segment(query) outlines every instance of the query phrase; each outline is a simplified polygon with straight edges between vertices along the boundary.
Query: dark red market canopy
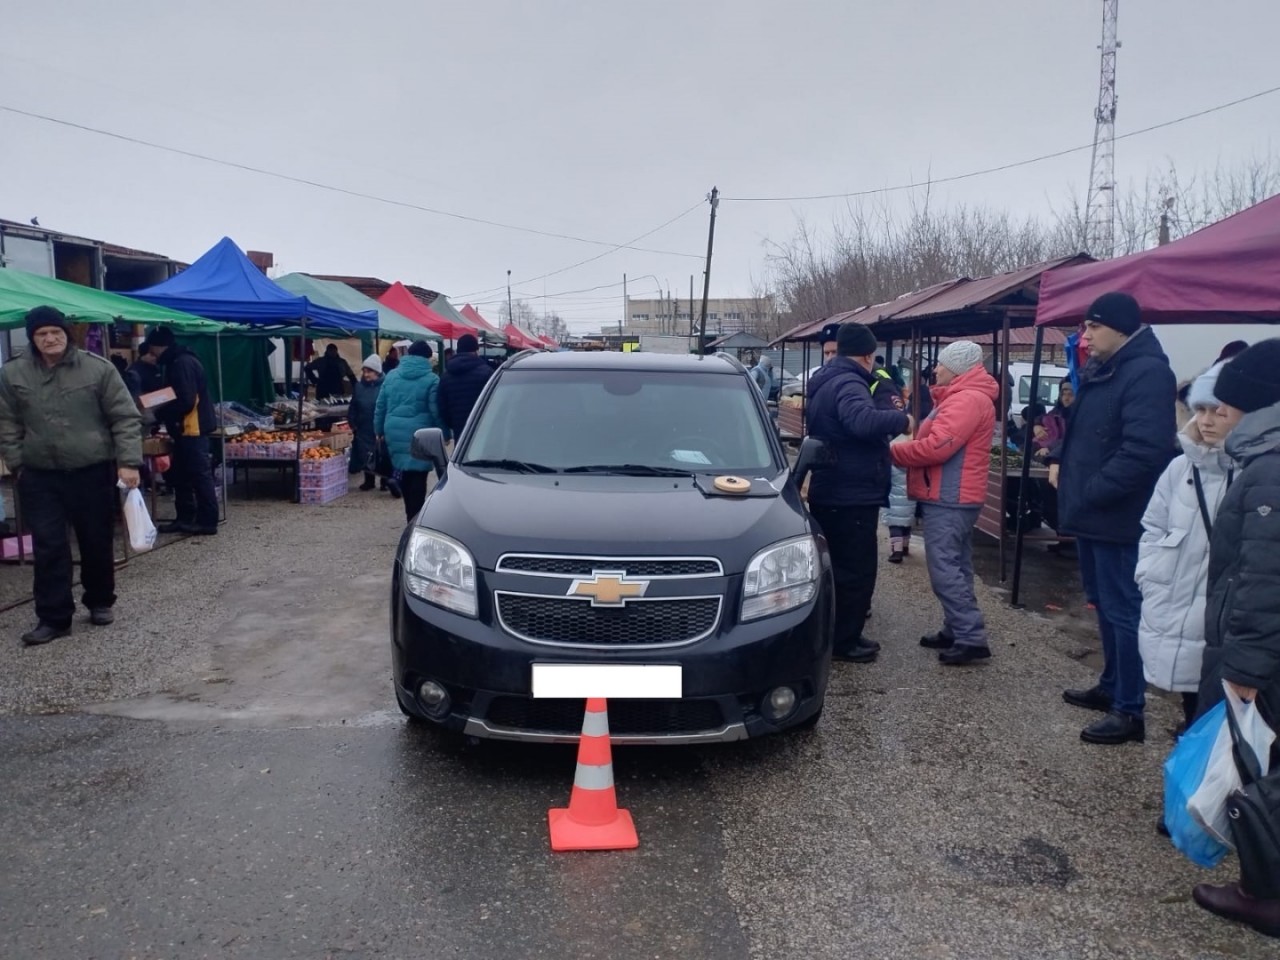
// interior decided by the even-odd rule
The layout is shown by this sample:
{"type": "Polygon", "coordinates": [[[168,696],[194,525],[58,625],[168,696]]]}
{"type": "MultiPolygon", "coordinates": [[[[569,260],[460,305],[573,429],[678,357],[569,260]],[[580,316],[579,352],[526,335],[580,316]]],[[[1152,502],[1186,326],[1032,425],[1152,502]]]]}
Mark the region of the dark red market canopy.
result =
{"type": "Polygon", "coordinates": [[[1114,291],[1129,293],[1140,303],[1144,321],[1153,324],[1267,322],[1280,323],[1280,194],[1234,215],[1163,246],[1116,259],[1051,270],[1041,278],[1036,324],[1074,325],[1083,322],[1088,307],[1097,296],[1114,291]]]}

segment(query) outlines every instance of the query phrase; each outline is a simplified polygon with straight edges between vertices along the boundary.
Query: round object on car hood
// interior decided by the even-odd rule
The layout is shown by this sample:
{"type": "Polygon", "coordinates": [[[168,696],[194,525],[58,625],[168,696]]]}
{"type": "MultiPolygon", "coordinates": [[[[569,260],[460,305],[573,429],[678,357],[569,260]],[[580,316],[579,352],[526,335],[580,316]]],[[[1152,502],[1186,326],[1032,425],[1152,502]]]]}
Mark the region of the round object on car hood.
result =
{"type": "Polygon", "coordinates": [[[733,494],[745,494],[751,490],[751,482],[741,477],[725,475],[727,476],[717,476],[714,480],[714,485],[717,490],[724,493],[733,494]]]}

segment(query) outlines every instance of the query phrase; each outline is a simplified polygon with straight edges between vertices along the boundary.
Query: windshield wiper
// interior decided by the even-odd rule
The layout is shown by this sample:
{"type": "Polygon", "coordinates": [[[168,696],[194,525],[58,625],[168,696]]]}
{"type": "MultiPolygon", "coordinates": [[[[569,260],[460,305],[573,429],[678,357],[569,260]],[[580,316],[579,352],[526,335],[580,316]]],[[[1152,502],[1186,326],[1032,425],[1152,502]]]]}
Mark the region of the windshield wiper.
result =
{"type": "Polygon", "coordinates": [[[541,464],[513,459],[473,459],[461,462],[460,466],[464,467],[498,469],[521,473],[540,474],[549,474],[559,472],[556,468],[541,464]]]}
{"type": "Polygon", "coordinates": [[[563,472],[567,474],[605,474],[639,476],[672,477],[690,477],[694,475],[692,471],[686,469],[640,464],[598,464],[577,466],[566,468],[563,472]]]}

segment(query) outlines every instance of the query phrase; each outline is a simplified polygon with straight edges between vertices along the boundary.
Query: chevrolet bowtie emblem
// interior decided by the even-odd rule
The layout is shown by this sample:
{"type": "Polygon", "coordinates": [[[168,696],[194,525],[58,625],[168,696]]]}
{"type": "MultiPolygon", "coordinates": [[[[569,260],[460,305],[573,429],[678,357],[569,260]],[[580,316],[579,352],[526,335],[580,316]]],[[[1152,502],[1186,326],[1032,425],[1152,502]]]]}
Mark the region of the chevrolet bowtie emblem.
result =
{"type": "Polygon", "coordinates": [[[567,595],[571,597],[589,597],[593,606],[624,606],[627,599],[644,597],[649,585],[648,580],[628,580],[624,571],[603,571],[595,573],[592,577],[573,580],[567,595]]]}

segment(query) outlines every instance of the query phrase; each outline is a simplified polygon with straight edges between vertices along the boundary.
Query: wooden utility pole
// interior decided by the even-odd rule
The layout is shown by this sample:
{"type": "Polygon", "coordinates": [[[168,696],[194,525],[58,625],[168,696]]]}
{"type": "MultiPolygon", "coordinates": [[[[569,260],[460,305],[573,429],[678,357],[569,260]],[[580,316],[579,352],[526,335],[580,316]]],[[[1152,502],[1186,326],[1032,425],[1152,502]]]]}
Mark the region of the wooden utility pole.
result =
{"type": "Polygon", "coordinates": [[[708,198],[711,206],[710,215],[709,234],[705,268],[704,273],[704,288],[700,314],[698,351],[701,356],[706,354],[706,329],[710,276],[714,239],[716,216],[718,205],[718,189],[714,186],[708,198]]]}

